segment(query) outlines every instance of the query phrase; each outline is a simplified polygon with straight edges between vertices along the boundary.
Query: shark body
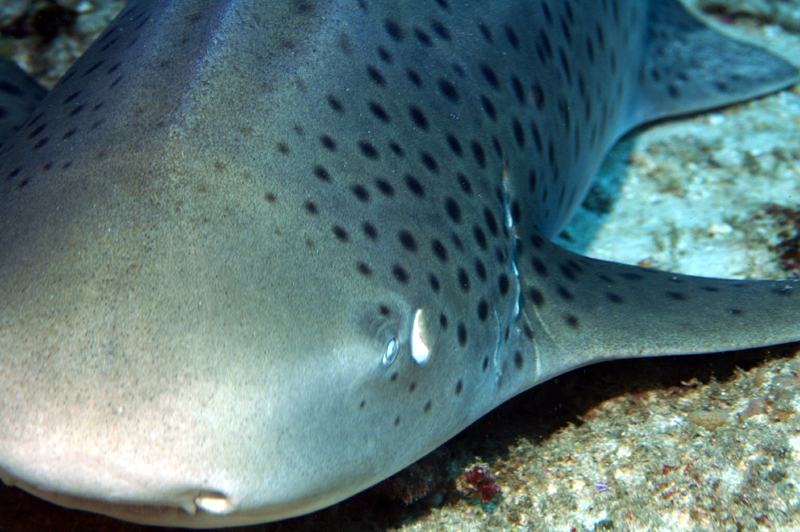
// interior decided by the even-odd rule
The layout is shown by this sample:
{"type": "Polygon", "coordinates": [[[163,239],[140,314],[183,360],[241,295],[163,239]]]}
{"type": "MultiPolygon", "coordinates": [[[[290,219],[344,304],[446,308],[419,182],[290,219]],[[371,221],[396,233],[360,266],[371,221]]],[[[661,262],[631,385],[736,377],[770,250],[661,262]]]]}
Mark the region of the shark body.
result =
{"type": "Polygon", "coordinates": [[[566,251],[549,242],[579,206],[605,153],[625,131],[648,120],[713,107],[767,93],[797,80],[797,69],[763,51],[724,38],[693,19],[673,0],[455,2],[281,1],[133,1],[0,148],[0,467],[4,480],[54,502],[144,523],[200,527],[235,525],[286,518],[333,504],[404,468],[510,397],[570,369],[612,358],[705,352],[786,342],[800,338],[800,302],[796,282],[739,282],[688,277],[588,259],[566,251]]]}

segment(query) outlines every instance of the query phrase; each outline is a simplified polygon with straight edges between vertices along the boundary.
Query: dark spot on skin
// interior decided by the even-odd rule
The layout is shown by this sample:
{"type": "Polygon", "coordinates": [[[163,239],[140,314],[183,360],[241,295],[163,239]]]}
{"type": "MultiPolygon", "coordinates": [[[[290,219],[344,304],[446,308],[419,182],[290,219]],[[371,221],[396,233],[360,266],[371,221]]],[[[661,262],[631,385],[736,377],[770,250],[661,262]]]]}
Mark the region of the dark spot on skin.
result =
{"type": "Polygon", "coordinates": [[[366,236],[372,240],[377,240],[377,232],[375,228],[372,224],[368,222],[364,222],[362,225],[362,230],[366,236]]]}
{"type": "Polygon", "coordinates": [[[572,281],[576,280],[576,276],[574,272],[568,266],[561,264],[563,265],[559,265],[559,268],[563,276],[572,281]]]}
{"type": "Polygon", "coordinates": [[[330,175],[327,170],[323,167],[318,165],[314,167],[313,172],[315,176],[319,179],[323,181],[330,181],[330,175]]]}
{"type": "Polygon", "coordinates": [[[414,35],[420,43],[428,47],[433,45],[431,38],[422,29],[418,28],[413,28],[414,35]]]}
{"type": "Polygon", "coordinates": [[[376,103],[372,102],[369,105],[370,110],[374,116],[383,122],[389,122],[390,118],[388,114],[383,107],[376,103]]]}
{"type": "Polygon", "coordinates": [[[425,405],[424,407],[424,411],[425,413],[429,413],[431,409],[432,405],[432,401],[430,400],[428,400],[425,405]]]}
{"type": "Polygon", "coordinates": [[[399,42],[403,39],[403,34],[401,29],[399,25],[393,21],[389,20],[384,23],[384,27],[386,31],[392,39],[399,42]]]}
{"type": "Polygon", "coordinates": [[[438,164],[431,154],[426,152],[422,152],[420,156],[423,163],[428,170],[433,173],[438,173],[439,169],[438,164]]]}
{"type": "Polygon", "coordinates": [[[499,229],[496,219],[491,211],[487,207],[484,210],[484,218],[486,225],[490,232],[494,235],[498,235],[499,229]]]}
{"type": "Polygon", "coordinates": [[[432,240],[432,249],[437,258],[443,262],[446,262],[448,259],[448,255],[446,247],[438,240],[432,240]]]}
{"type": "Polygon", "coordinates": [[[463,174],[459,173],[457,176],[460,186],[463,192],[468,195],[472,195],[472,187],[470,183],[467,178],[463,174]]]}
{"type": "Polygon", "coordinates": [[[41,133],[47,126],[46,122],[45,124],[40,125],[33,130],[33,131],[29,133],[27,139],[31,139],[41,133]]]}
{"type": "Polygon", "coordinates": [[[481,72],[483,75],[485,80],[495,89],[499,89],[499,81],[493,69],[487,65],[483,64],[480,68],[481,72]]]}
{"type": "Polygon", "coordinates": [[[463,323],[459,323],[457,330],[458,340],[461,347],[466,346],[467,340],[467,331],[465,326],[463,323]]]}
{"type": "Polygon", "coordinates": [[[375,84],[382,87],[385,83],[385,79],[381,73],[378,70],[371,66],[368,66],[367,71],[368,75],[372,80],[375,84]]]}
{"type": "Polygon", "coordinates": [[[452,38],[449,31],[441,22],[437,21],[433,21],[431,25],[434,32],[438,36],[443,40],[448,41],[452,38]]]}
{"type": "Polygon", "coordinates": [[[399,265],[394,265],[392,268],[392,272],[395,278],[400,282],[404,284],[408,282],[409,277],[407,271],[399,265]]]}
{"type": "Polygon", "coordinates": [[[410,70],[407,71],[407,75],[409,79],[415,86],[420,87],[421,87],[422,83],[421,77],[420,76],[416,71],[408,69],[410,70]]]}
{"type": "Polygon", "coordinates": [[[486,356],[483,358],[482,365],[482,371],[485,372],[488,368],[489,362],[489,358],[490,357],[486,356]]]}
{"type": "Polygon", "coordinates": [[[482,281],[485,281],[487,277],[487,274],[485,266],[481,260],[480,259],[476,259],[475,264],[475,269],[477,274],[482,281]]]}
{"type": "Polygon", "coordinates": [[[382,61],[387,62],[385,63],[391,64],[392,62],[392,57],[389,51],[384,48],[379,46],[378,49],[378,54],[382,61]]]}
{"type": "Polygon", "coordinates": [[[478,305],[477,310],[478,317],[482,321],[486,321],[488,317],[489,309],[488,304],[485,300],[481,300],[478,305]]]}
{"type": "Polygon", "coordinates": [[[365,202],[369,201],[369,193],[366,188],[361,185],[354,185],[350,188],[352,192],[360,201],[365,202]]]}
{"type": "Polygon", "coordinates": [[[521,352],[516,350],[513,357],[515,366],[519,371],[523,368],[524,364],[524,360],[521,352]]]}
{"type": "Polygon", "coordinates": [[[463,389],[463,380],[459,379],[456,384],[455,391],[456,395],[460,395],[462,393],[463,389]]]}
{"type": "Polygon", "coordinates": [[[445,98],[454,103],[457,103],[459,100],[459,95],[454,85],[446,80],[441,80],[439,84],[440,91],[445,98]]]}
{"type": "Polygon", "coordinates": [[[402,246],[409,251],[413,252],[417,250],[417,245],[415,240],[412,234],[409,231],[401,230],[398,235],[399,240],[402,246]]]}
{"type": "Polygon", "coordinates": [[[344,229],[339,226],[333,226],[332,230],[337,239],[343,242],[347,242],[349,239],[348,233],[344,229]]]}
{"type": "Polygon", "coordinates": [[[570,327],[574,329],[578,328],[579,326],[579,322],[578,318],[573,315],[569,314],[565,316],[565,323],[570,327]]]}
{"type": "Polygon", "coordinates": [[[451,198],[447,198],[445,201],[445,208],[448,215],[453,222],[457,223],[461,223],[461,213],[460,208],[457,202],[451,198]]]}
{"type": "Polygon", "coordinates": [[[518,50],[519,48],[519,40],[514,29],[507,25],[506,30],[506,36],[513,49],[518,50]]]}
{"type": "Polygon", "coordinates": [[[533,304],[537,307],[542,307],[545,302],[544,294],[539,290],[535,288],[529,288],[529,296],[533,304]]]}
{"type": "Polygon", "coordinates": [[[343,112],[344,110],[343,106],[340,101],[336,98],[334,96],[330,95],[329,97],[328,95],[328,102],[330,106],[334,111],[339,112],[343,112]]]}
{"type": "Polygon", "coordinates": [[[688,299],[687,295],[681,292],[671,291],[667,291],[669,292],[666,292],[667,297],[673,300],[678,301],[684,301],[688,299]]]}
{"type": "Polygon", "coordinates": [[[448,135],[447,140],[452,152],[460,158],[463,154],[463,150],[459,141],[454,135],[448,135]]]}
{"type": "Polygon", "coordinates": [[[470,289],[470,280],[468,275],[465,270],[460,268],[458,271],[458,281],[460,286],[464,292],[468,292],[470,289]]]}
{"type": "Polygon", "coordinates": [[[486,158],[485,153],[481,145],[478,142],[474,141],[471,144],[474,157],[478,165],[483,168],[486,166],[486,158]]]}
{"type": "Polygon", "coordinates": [[[505,296],[508,292],[510,287],[510,282],[508,276],[502,273],[498,278],[498,287],[501,295],[505,296]]]}
{"type": "Polygon", "coordinates": [[[377,159],[379,156],[377,149],[370,143],[362,140],[359,144],[359,148],[362,154],[366,157],[370,159],[377,159]]]}
{"type": "Polygon", "coordinates": [[[411,192],[417,196],[422,197],[424,196],[424,189],[419,181],[414,177],[410,175],[405,175],[405,181],[407,186],[411,192]]]}
{"type": "Polygon", "coordinates": [[[534,269],[539,276],[546,277],[548,272],[546,265],[537,257],[533,257],[531,262],[534,269]]]}
{"type": "Polygon", "coordinates": [[[487,242],[486,237],[484,233],[481,228],[476,225],[473,228],[473,234],[477,243],[481,249],[486,250],[487,248],[487,242]]]}
{"type": "Polygon", "coordinates": [[[304,1],[300,1],[295,4],[295,9],[297,13],[305,15],[310,15],[313,11],[313,4],[304,1]]]}
{"type": "Polygon", "coordinates": [[[530,340],[533,340],[534,336],[533,330],[531,329],[529,325],[525,324],[523,326],[523,332],[526,337],[530,340]]]}
{"type": "Polygon", "coordinates": [[[412,106],[409,111],[411,117],[416,126],[423,130],[427,130],[429,126],[427,118],[424,114],[419,108],[412,106]]]}
{"type": "Polygon", "coordinates": [[[370,276],[372,272],[371,268],[366,264],[360,261],[357,265],[358,272],[365,276],[370,276]]]}
{"type": "Polygon", "coordinates": [[[388,182],[384,180],[378,179],[375,183],[380,192],[389,197],[393,196],[394,192],[393,186],[388,182]]]}
{"type": "Polygon", "coordinates": [[[610,302],[615,303],[622,303],[624,302],[623,298],[619,295],[615,293],[611,292],[607,292],[606,297],[610,302]]]}

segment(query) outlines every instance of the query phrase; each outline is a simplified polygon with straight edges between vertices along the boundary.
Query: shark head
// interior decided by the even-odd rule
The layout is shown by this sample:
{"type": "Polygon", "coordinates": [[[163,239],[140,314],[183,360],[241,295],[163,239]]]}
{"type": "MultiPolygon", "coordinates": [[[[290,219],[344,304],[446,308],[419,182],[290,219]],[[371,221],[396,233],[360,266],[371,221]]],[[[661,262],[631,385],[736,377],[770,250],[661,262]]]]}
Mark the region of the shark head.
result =
{"type": "Polygon", "coordinates": [[[387,96],[389,88],[437,82],[423,71],[389,73],[389,59],[359,57],[375,51],[368,22],[378,27],[387,46],[411,28],[355,5],[286,3],[242,13],[237,5],[204,10],[202,3],[134,2],[46,97],[20,132],[3,147],[3,250],[0,278],[2,293],[0,352],[4,387],[0,460],[6,480],[56,502],[149,523],[206,526],[274,520],[324,507],[366,488],[421,457],[494,405],[519,293],[511,260],[514,248],[500,156],[468,138],[441,138],[439,147],[415,145],[440,128],[435,122],[453,111],[387,96]],[[471,152],[461,171],[444,167],[457,149],[471,152]],[[267,41],[254,41],[242,27],[266,24],[267,41]],[[482,162],[494,178],[467,177],[482,162]]]}

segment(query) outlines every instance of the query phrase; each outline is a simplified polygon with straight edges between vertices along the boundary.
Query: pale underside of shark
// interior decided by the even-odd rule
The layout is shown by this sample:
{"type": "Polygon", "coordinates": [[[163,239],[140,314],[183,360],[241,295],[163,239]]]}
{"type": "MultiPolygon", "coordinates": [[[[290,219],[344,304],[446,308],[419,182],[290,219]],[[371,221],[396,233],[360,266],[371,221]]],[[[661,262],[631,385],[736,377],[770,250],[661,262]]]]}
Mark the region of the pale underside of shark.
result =
{"type": "MultiPolygon", "coordinates": [[[[288,518],[333,504],[399,471],[511,396],[561,373],[599,360],[769,345],[800,339],[800,286],[793,282],[748,282],[702,279],[593,260],[560,249],[549,242],[580,204],[604,155],[622,133],[647,120],[718,106],[773,91],[798,79],[794,67],[762,51],[724,38],[697,22],[671,0],[453,1],[133,1],[38,106],[18,132],[0,147],[0,473],[4,480],[51,501],[144,523],[200,527],[235,525],[288,518]]],[[[0,89],[7,107],[23,81],[9,76],[0,89]]]]}

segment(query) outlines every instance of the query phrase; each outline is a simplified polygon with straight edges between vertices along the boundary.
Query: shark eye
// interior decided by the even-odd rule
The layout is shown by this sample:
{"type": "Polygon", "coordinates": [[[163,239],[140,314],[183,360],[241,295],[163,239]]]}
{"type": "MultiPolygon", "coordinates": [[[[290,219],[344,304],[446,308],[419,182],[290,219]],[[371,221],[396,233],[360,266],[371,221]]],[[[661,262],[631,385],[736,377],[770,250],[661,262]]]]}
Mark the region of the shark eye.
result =
{"type": "Polygon", "coordinates": [[[390,366],[395,359],[398,351],[398,344],[396,338],[391,338],[387,343],[384,352],[382,362],[384,366],[390,366]]]}

